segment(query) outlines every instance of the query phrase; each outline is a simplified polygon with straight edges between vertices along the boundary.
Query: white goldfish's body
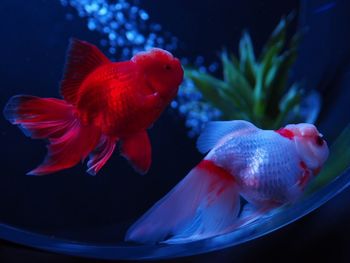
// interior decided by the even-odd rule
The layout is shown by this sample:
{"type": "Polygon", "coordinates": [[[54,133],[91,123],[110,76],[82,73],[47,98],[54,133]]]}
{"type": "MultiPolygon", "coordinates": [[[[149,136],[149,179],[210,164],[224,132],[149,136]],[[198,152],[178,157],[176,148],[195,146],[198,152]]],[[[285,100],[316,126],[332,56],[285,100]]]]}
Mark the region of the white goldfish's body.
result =
{"type": "Polygon", "coordinates": [[[232,121],[230,122],[213,122],[209,124],[198,140],[198,148],[203,153],[209,152],[202,162],[193,169],[175,188],[156,204],[130,228],[125,239],[140,242],[158,242],[169,238],[173,241],[178,240],[194,240],[218,234],[230,228],[237,220],[240,207],[240,195],[256,208],[269,209],[287,203],[292,203],[302,194],[305,187],[312,177],[318,173],[328,156],[328,147],[313,124],[306,124],[288,125],[284,128],[277,131],[262,130],[245,121],[232,121]]]}

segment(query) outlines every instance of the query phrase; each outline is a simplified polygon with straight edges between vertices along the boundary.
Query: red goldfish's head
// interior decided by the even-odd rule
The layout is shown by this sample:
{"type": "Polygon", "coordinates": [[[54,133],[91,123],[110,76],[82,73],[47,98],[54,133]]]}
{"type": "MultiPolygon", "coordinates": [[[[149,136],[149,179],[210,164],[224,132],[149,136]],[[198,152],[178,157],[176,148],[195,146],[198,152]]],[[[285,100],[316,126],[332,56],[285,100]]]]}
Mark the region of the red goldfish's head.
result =
{"type": "Polygon", "coordinates": [[[130,60],[139,65],[145,74],[146,80],[149,84],[155,91],[159,92],[159,94],[164,100],[169,101],[177,94],[178,88],[182,81],[184,72],[182,67],[180,61],[176,58],[169,52],[159,48],[154,48],[149,51],[145,52],[141,52],[136,55],[130,60]]]}
{"type": "Polygon", "coordinates": [[[311,124],[303,123],[298,124],[291,124],[286,126],[285,129],[292,131],[294,135],[294,141],[295,141],[298,153],[302,160],[304,161],[308,168],[314,170],[316,173],[323,165],[323,164],[327,159],[329,154],[329,150],[326,142],[323,138],[322,134],[320,134],[315,126],[311,124]]]}

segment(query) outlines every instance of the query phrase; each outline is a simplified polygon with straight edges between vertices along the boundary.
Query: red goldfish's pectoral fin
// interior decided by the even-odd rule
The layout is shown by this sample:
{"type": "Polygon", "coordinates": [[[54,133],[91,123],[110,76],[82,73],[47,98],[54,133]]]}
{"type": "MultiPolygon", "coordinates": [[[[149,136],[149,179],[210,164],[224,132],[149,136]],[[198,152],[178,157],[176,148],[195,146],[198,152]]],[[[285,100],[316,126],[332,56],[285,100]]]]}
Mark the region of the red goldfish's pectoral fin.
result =
{"type": "Polygon", "coordinates": [[[43,139],[47,138],[49,140],[48,153],[44,161],[40,166],[28,173],[30,175],[42,175],[55,172],[73,166],[86,157],[95,147],[101,134],[92,127],[82,126],[74,114],[74,110],[72,106],[61,100],[50,98],[41,98],[30,96],[15,96],[10,99],[4,110],[5,117],[12,123],[19,126],[26,135],[32,138],[39,139],[43,139]]]}
{"type": "Polygon", "coordinates": [[[77,94],[80,87],[85,78],[98,67],[104,64],[111,63],[111,61],[95,46],[87,42],[76,39],[71,39],[69,48],[67,53],[66,66],[64,75],[63,79],[61,83],[61,93],[65,100],[70,103],[75,104],[77,99],[77,94]]]}
{"type": "Polygon", "coordinates": [[[90,155],[89,160],[87,164],[88,168],[87,172],[92,175],[96,175],[99,170],[103,167],[110,157],[114,151],[117,140],[116,138],[112,138],[107,136],[102,136],[98,145],[90,155]]]}
{"type": "Polygon", "coordinates": [[[246,121],[240,120],[236,120],[232,121],[217,121],[209,122],[205,127],[203,131],[199,137],[197,141],[197,147],[200,152],[204,154],[212,149],[221,139],[230,134],[233,136],[239,136],[245,133],[249,132],[253,132],[259,130],[256,126],[246,121]]]}
{"type": "Polygon", "coordinates": [[[122,140],[121,145],[121,155],[127,159],[132,165],[135,170],[141,174],[145,174],[149,170],[151,163],[151,146],[147,132],[143,131],[126,138],[122,140]]]}
{"type": "Polygon", "coordinates": [[[176,243],[196,240],[216,235],[223,233],[230,228],[237,218],[240,206],[240,202],[237,185],[233,177],[223,169],[215,165],[212,161],[204,160],[185,177],[178,185],[159,201],[134,224],[128,231],[126,235],[126,240],[143,243],[154,243],[164,241],[168,243],[176,243]]]}

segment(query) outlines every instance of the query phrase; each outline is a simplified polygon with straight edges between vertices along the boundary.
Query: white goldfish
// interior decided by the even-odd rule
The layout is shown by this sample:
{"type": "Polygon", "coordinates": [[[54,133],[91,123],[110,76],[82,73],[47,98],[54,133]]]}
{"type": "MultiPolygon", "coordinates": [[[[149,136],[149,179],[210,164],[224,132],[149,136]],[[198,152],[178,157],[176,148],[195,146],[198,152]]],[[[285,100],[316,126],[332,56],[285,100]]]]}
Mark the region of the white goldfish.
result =
{"type": "Polygon", "coordinates": [[[164,241],[171,242],[196,240],[219,234],[233,226],[237,221],[240,208],[240,195],[257,211],[264,211],[288,203],[292,203],[300,197],[305,187],[313,177],[317,175],[328,156],[329,152],[327,144],[314,125],[305,123],[288,125],[276,131],[259,129],[249,122],[239,121],[213,122],[209,123],[199,138],[197,144],[199,151],[208,154],[186,177],[137,221],[127,232],[126,240],[144,243],[152,243],[164,241]]]}

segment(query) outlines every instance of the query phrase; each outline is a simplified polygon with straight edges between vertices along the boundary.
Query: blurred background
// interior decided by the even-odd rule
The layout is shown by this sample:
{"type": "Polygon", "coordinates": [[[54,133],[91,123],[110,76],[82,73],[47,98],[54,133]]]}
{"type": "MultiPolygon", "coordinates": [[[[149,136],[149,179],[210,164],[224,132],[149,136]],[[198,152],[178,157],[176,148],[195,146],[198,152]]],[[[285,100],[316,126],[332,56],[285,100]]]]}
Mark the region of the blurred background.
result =
{"type": "MultiPolygon", "coordinates": [[[[44,142],[30,140],[21,134],[20,130],[10,125],[4,118],[0,118],[1,149],[0,154],[1,173],[0,184],[0,222],[43,233],[52,233],[53,228],[69,239],[77,233],[83,238],[96,242],[112,242],[117,237],[122,239],[125,227],[148,207],[172,188],[201,158],[195,147],[195,140],[188,138],[183,118],[169,109],[154,126],[150,132],[153,149],[153,165],[148,175],[144,177],[137,176],[122,158],[115,154],[104,168],[104,175],[94,178],[84,174],[85,168],[81,165],[67,171],[44,177],[25,177],[25,172],[39,164],[45,154],[44,142]],[[105,226],[111,226],[116,222],[121,222],[115,232],[109,234],[102,240],[91,236],[105,226]],[[91,229],[91,225],[98,226],[97,230],[91,229]]],[[[319,90],[323,98],[323,106],[319,121],[319,128],[329,140],[333,140],[350,119],[350,35],[348,29],[350,22],[350,1],[292,0],[279,1],[185,0],[140,0],[139,5],[149,13],[150,19],[161,24],[164,30],[170,32],[179,39],[179,46],[174,52],[176,56],[192,59],[200,55],[207,61],[217,61],[218,51],[225,47],[236,51],[242,30],[249,30],[255,46],[260,49],[282,15],[297,11],[297,17],[291,29],[306,28],[307,32],[301,43],[298,59],[293,69],[292,78],[303,80],[306,88],[319,90]]],[[[29,1],[1,0],[0,9],[1,62],[0,67],[0,108],[4,106],[10,96],[23,93],[46,97],[57,97],[69,38],[76,37],[99,45],[101,37],[99,33],[88,29],[86,19],[78,16],[73,8],[63,6],[59,0],[37,0],[29,1]]],[[[258,262],[262,261],[275,262],[309,261],[350,262],[350,213],[348,208],[350,193],[348,189],[316,211],[296,222],[266,236],[235,247],[208,254],[175,260],[169,262],[258,262]]],[[[0,244],[0,262],[102,262],[98,260],[85,259],[45,252],[22,246],[2,240],[0,244]]],[[[102,46],[102,50],[107,54],[107,48],[102,46]]]]}

